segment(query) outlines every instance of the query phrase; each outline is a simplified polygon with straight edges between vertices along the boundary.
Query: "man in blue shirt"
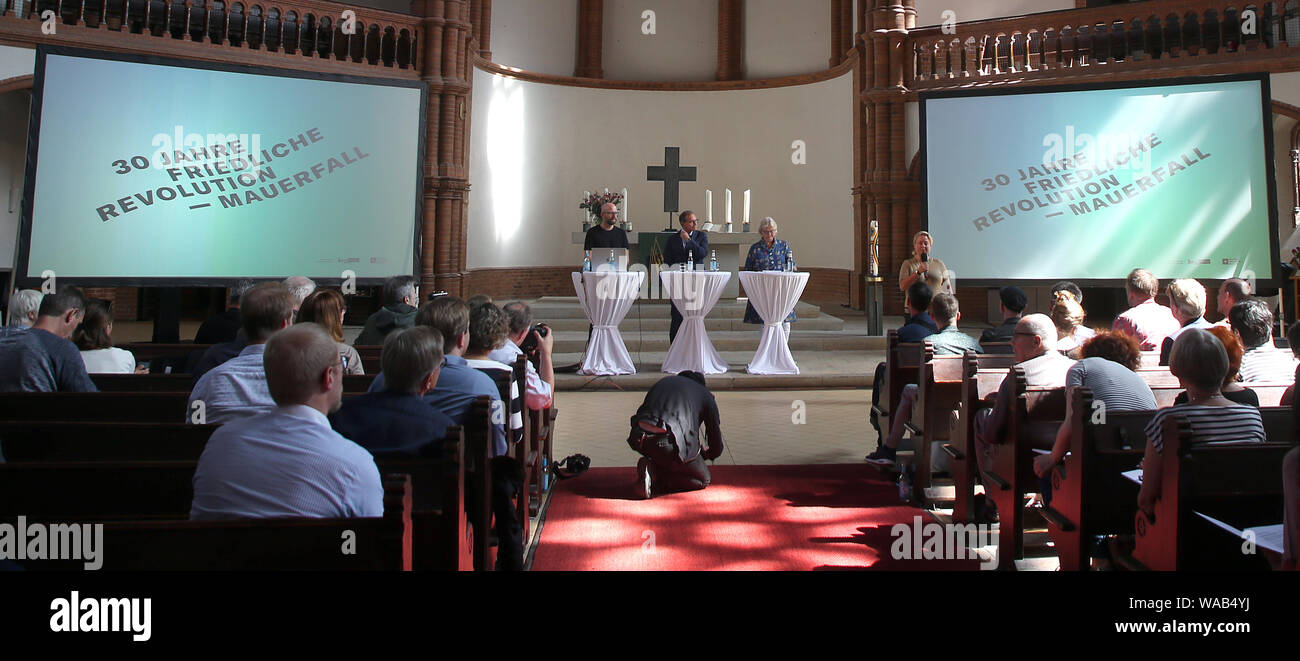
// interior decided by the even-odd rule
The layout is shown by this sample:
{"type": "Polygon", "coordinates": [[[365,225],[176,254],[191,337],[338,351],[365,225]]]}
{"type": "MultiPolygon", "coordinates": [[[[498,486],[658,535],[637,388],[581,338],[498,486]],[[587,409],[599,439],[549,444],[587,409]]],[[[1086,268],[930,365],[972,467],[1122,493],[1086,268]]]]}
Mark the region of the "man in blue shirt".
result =
{"type": "Polygon", "coordinates": [[[30,328],[6,327],[4,333],[0,333],[0,392],[98,392],[86,371],[85,363],[75,345],[68,339],[81,321],[84,314],[85,298],[80,289],[66,284],[55,293],[44,296],[40,304],[36,321],[30,328]]]}
{"type": "Polygon", "coordinates": [[[185,420],[198,422],[191,417],[198,409],[194,403],[201,401],[204,414],[203,422],[210,424],[222,424],[268,411],[274,408],[276,403],[268,389],[268,375],[264,367],[263,351],[272,335],[290,326],[293,319],[293,296],[281,283],[268,282],[257,285],[241,297],[241,325],[249,344],[236,356],[211,370],[198,379],[191,392],[185,420]]]}
{"type": "Polygon", "coordinates": [[[305,322],[276,333],[266,344],[264,359],[269,391],[277,406],[270,412],[224,424],[213,434],[199,460],[193,480],[194,494],[190,516],[192,520],[246,518],[305,517],[334,518],[383,516],[383,492],[378,468],[369,452],[331,429],[326,415],[338,409],[342,399],[342,369],[335,341],[322,326],[305,322]]]}

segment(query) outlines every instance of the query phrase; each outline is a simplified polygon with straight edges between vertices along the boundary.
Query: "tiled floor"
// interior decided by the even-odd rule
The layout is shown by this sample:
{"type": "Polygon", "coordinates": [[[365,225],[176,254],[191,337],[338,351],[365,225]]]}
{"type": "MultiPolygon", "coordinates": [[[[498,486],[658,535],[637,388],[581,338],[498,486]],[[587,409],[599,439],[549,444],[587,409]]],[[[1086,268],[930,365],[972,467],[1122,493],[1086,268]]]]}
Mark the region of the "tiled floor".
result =
{"type": "MultiPolygon", "coordinates": [[[[874,441],[875,435],[868,422],[870,389],[849,390],[779,391],[731,391],[714,393],[720,409],[725,452],[715,463],[731,465],[837,463],[860,463],[874,441]]],[[[634,466],[638,457],[626,444],[630,419],[644,399],[645,392],[559,392],[556,396],[558,411],[554,456],[558,459],[576,453],[587,455],[594,466],[634,466]]]]}

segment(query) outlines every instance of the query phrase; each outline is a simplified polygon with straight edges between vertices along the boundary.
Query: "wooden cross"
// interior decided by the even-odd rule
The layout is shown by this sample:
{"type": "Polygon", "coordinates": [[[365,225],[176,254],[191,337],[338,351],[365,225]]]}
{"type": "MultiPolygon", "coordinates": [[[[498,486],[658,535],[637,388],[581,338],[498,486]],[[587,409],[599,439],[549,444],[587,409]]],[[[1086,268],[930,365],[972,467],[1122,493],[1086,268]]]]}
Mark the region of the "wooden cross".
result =
{"type": "Polygon", "coordinates": [[[696,181],[696,166],[680,167],[679,147],[665,147],[664,166],[648,166],[647,171],[647,180],[664,182],[664,212],[677,212],[679,208],[679,184],[683,181],[696,181]]]}

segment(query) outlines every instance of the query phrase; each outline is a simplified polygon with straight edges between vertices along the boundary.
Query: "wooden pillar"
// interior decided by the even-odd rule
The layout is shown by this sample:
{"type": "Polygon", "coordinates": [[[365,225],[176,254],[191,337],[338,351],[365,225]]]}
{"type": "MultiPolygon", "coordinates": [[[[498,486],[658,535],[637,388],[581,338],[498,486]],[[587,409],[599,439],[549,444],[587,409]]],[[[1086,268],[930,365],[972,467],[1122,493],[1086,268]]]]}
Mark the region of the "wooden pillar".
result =
{"type": "Polygon", "coordinates": [[[833,69],[844,61],[848,53],[854,46],[856,36],[853,29],[853,0],[831,0],[831,53],[828,66],[833,69]]]}
{"type": "Polygon", "coordinates": [[[718,31],[717,80],[722,81],[744,79],[744,0],[718,0],[718,31]]]}
{"type": "MultiPolygon", "coordinates": [[[[430,89],[425,128],[424,183],[420,283],[423,290],[443,289],[454,295],[464,296],[467,278],[465,237],[466,223],[465,202],[469,188],[467,127],[472,78],[470,51],[475,43],[471,18],[473,14],[470,0],[415,0],[412,7],[420,18],[424,35],[421,78],[430,89]]],[[[479,19],[484,20],[490,0],[480,0],[479,19]]]]}
{"type": "Polygon", "coordinates": [[[603,0],[578,0],[578,35],[577,62],[575,68],[575,77],[603,78],[603,0]]]}
{"type": "Polygon", "coordinates": [[[491,61],[492,57],[491,46],[492,0],[480,0],[481,4],[480,14],[475,23],[477,31],[478,49],[478,53],[484,60],[491,61]]]}

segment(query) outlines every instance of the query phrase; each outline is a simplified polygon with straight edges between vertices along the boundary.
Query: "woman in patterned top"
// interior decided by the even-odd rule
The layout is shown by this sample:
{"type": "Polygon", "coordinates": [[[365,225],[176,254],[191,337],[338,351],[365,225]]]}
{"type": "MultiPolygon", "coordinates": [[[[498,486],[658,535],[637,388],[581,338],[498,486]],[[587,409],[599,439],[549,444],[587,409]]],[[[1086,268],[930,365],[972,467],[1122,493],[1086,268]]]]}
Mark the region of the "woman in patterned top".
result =
{"type": "MultiPolygon", "coordinates": [[[[784,271],[790,256],[790,248],[787,242],[776,239],[777,231],[777,224],[772,217],[764,217],[759,224],[761,240],[752,245],[744,265],[745,271],[784,271]]],[[[763,320],[748,302],[744,318],[744,323],[762,324],[763,320]]],[[[788,324],[796,320],[796,316],[793,310],[785,319],[785,330],[788,335],[788,324]]]]}
{"type": "Polygon", "coordinates": [[[1175,405],[1158,411],[1146,427],[1147,445],[1142,465],[1143,477],[1137,505],[1145,512],[1152,513],[1161,492],[1162,462],[1161,455],[1165,441],[1162,437],[1162,424],[1169,415],[1179,416],[1190,430],[1189,443],[1194,445],[1245,442],[1263,442],[1267,440],[1259,410],[1253,406],[1238,404],[1224,397],[1221,389],[1229,368],[1229,361],[1223,342],[1205,329],[1189,328],[1178,336],[1171,351],[1170,372],[1180,380],[1189,397],[1188,403],[1175,405]]]}

